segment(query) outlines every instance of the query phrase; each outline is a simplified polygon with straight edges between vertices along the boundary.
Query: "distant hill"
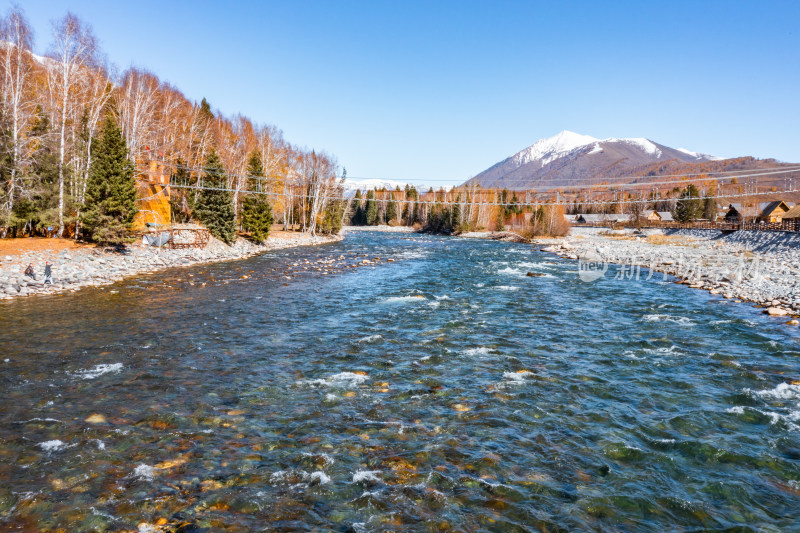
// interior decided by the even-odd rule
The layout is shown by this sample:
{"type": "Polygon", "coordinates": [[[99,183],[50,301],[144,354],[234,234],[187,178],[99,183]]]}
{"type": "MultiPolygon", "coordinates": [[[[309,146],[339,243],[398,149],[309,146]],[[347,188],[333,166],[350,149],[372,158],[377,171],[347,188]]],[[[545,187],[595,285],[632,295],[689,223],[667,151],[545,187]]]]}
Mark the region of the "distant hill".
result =
{"type": "Polygon", "coordinates": [[[652,171],[651,166],[670,168],[675,164],[692,167],[697,164],[718,161],[716,157],[683,149],[674,149],[643,138],[616,139],[612,138],[602,140],[568,131],[563,131],[552,137],[543,139],[485,170],[468,181],[466,185],[478,184],[483,187],[517,189],[532,189],[570,186],[581,182],[593,183],[616,177],[633,174],[633,170],[647,168],[652,171]]]}

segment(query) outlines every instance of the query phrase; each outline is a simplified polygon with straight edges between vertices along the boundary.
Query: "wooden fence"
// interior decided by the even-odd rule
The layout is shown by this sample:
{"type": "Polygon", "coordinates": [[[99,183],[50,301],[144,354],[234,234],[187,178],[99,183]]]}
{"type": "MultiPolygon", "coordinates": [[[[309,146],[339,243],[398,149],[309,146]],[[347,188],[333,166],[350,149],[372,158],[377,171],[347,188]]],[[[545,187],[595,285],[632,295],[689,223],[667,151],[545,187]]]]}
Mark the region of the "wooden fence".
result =
{"type": "MultiPolygon", "coordinates": [[[[686,223],[670,222],[661,222],[643,221],[640,228],[683,229],[705,229],[725,231],[737,231],[741,230],[758,231],[800,232],[800,219],[793,219],[791,220],[785,220],[779,223],[771,223],[755,221],[731,222],[721,222],[699,221],[686,223]]],[[[587,223],[573,223],[574,226],[581,227],[636,227],[636,225],[629,221],[625,222],[603,221],[605,222],[587,223]]]]}
{"type": "Polygon", "coordinates": [[[174,249],[197,248],[202,248],[206,246],[210,239],[210,233],[208,229],[202,228],[166,228],[162,229],[156,229],[140,232],[140,235],[160,235],[169,234],[169,239],[163,246],[174,249]]]}

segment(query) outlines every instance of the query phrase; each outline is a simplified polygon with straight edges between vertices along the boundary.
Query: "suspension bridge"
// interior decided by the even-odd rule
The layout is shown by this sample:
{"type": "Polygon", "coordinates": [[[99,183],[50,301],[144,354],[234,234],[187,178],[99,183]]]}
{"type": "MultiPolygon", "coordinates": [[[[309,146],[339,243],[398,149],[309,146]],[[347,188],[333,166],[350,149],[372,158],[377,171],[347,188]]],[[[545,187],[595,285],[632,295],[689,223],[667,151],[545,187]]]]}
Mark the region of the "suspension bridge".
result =
{"type": "MultiPolygon", "coordinates": [[[[543,183],[535,189],[511,189],[504,196],[501,190],[463,184],[463,179],[456,185],[444,186],[424,192],[418,191],[416,197],[409,197],[406,189],[381,191],[387,194],[399,194],[393,200],[399,202],[413,202],[422,205],[462,205],[466,204],[522,208],[562,205],[578,202],[583,206],[600,207],[614,205],[644,204],[677,198],[664,196],[663,192],[693,184],[700,187],[700,199],[727,200],[741,198],[788,195],[800,192],[800,166],[650,176],[622,176],[600,183],[579,183],[572,185],[559,185],[543,183]]],[[[151,160],[149,165],[138,165],[137,172],[140,180],[169,189],[225,191],[239,195],[254,194],[296,200],[352,201],[353,195],[345,193],[340,179],[332,178],[314,194],[308,192],[309,185],[299,176],[291,174],[284,178],[265,177],[234,173],[224,173],[224,186],[219,179],[207,180],[205,169],[163,160],[151,160]]],[[[418,178],[407,180],[410,187],[422,180],[418,178]]],[[[375,199],[384,203],[389,198],[381,197],[375,199]]],[[[455,180],[436,180],[442,182],[455,180]]]]}

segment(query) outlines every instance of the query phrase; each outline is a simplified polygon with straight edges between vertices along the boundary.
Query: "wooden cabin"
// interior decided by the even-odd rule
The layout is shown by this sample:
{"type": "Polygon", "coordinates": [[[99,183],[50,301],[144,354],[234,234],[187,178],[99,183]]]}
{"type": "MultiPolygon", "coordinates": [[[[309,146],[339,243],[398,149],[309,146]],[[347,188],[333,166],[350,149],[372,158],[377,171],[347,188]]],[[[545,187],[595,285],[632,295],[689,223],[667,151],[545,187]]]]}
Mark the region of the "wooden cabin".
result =
{"type": "Polygon", "coordinates": [[[647,221],[658,222],[673,222],[672,213],[668,211],[664,212],[660,212],[653,210],[646,217],[647,221]]]}
{"type": "Polygon", "coordinates": [[[732,223],[741,223],[744,217],[743,213],[745,210],[741,203],[731,203],[728,208],[725,214],[724,218],[725,222],[732,223]]]}
{"type": "Polygon", "coordinates": [[[769,223],[780,223],[785,215],[791,208],[784,202],[779,200],[778,201],[764,202],[759,204],[759,208],[760,212],[756,219],[759,221],[769,223]]]}
{"type": "Polygon", "coordinates": [[[782,220],[787,221],[800,221],[800,203],[791,208],[785,213],[782,216],[782,220]]]}

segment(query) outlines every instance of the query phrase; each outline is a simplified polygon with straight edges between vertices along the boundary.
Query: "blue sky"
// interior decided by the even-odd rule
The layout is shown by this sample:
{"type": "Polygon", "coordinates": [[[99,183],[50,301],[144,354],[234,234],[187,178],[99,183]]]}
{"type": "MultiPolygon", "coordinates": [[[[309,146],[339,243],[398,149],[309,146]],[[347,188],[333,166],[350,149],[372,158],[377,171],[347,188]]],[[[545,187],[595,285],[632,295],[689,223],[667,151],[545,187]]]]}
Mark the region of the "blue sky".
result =
{"type": "Polygon", "coordinates": [[[261,2],[29,1],[21,3],[36,33],[36,51],[45,52],[50,40],[50,21],[69,10],[91,24],[107,57],[122,68],[135,64],[149,69],[196,101],[203,97],[228,116],[240,112],[259,123],[276,124],[292,143],[333,153],[351,176],[444,183],[467,178],[537,140],[566,129],[598,137],[646,137],[660,143],[725,157],[751,155],[800,163],[800,1],[589,2],[398,2],[380,1],[261,2]]]}

